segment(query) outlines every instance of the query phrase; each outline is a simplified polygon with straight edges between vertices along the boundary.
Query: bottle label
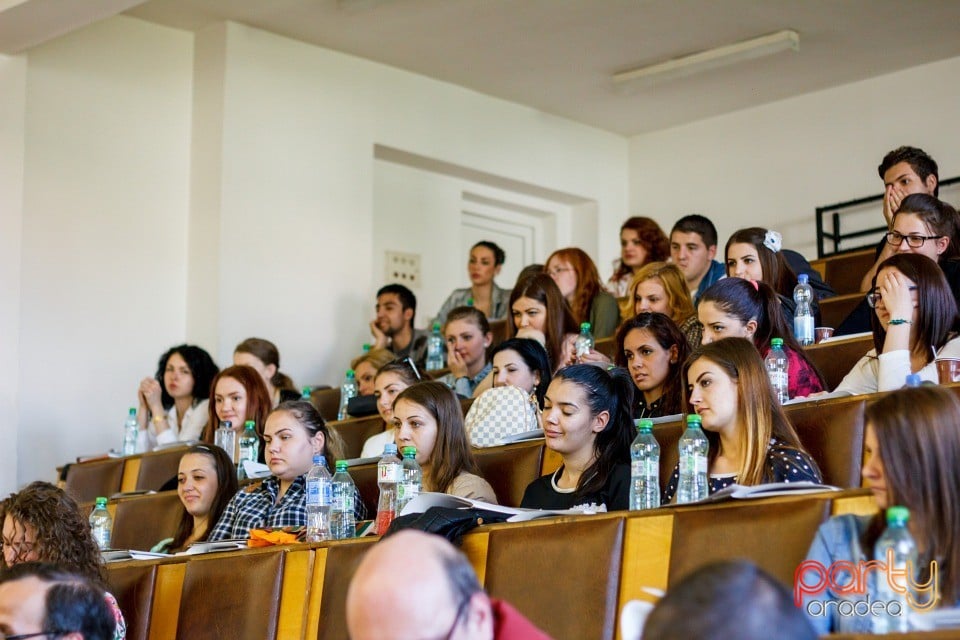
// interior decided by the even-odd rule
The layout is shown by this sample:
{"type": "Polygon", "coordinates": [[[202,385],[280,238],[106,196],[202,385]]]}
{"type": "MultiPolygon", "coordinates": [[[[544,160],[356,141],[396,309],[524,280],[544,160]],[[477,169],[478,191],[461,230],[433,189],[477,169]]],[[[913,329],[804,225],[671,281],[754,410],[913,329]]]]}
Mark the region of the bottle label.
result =
{"type": "Polygon", "coordinates": [[[779,391],[788,387],[788,375],[786,371],[779,371],[776,370],[768,372],[771,383],[775,390],[779,391]]]}
{"type": "Polygon", "coordinates": [[[319,506],[324,507],[330,506],[332,502],[332,483],[328,482],[321,482],[316,483],[318,484],[319,506]]]}
{"type": "Polygon", "coordinates": [[[334,494],[331,505],[334,512],[351,513],[354,511],[354,503],[355,501],[353,493],[350,487],[345,487],[334,494]]]}
{"type": "Polygon", "coordinates": [[[398,501],[406,502],[416,497],[420,491],[420,486],[418,483],[410,482],[401,482],[398,486],[398,501]]]}
{"type": "Polygon", "coordinates": [[[796,339],[803,344],[807,344],[812,343],[814,336],[814,320],[813,316],[807,315],[805,316],[796,316],[794,319],[794,331],[796,339]]]}
{"type": "Polygon", "coordinates": [[[320,506],[320,494],[321,492],[319,479],[313,478],[308,478],[306,482],[306,504],[309,506],[320,506]]]}
{"type": "Polygon", "coordinates": [[[391,462],[392,463],[380,464],[378,466],[378,483],[398,483],[401,479],[401,468],[400,464],[391,462]]]}
{"type": "Polygon", "coordinates": [[[708,465],[706,456],[696,456],[695,460],[696,466],[696,471],[698,475],[703,474],[703,475],[707,474],[708,470],[708,465]]]}

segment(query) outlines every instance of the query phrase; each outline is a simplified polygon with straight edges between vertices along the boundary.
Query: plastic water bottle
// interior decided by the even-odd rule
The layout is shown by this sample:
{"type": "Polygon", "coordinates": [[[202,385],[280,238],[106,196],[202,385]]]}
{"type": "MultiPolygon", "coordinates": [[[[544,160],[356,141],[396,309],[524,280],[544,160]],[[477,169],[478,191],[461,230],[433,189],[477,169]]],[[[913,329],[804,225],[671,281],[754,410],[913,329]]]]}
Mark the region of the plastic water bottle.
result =
{"type": "Polygon", "coordinates": [[[397,446],[392,443],[387,443],[384,448],[384,453],[378,464],[378,476],[379,496],[378,509],[376,519],[376,530],[378,535],[384,535],[397,514],[397,486],[401,479],[401,461],[397,455],[397,446]]]}
{"type": "MultiPolygon", "coordinates": [[[[895,591],[888,582],[890,578],[889,562],[897,572],[905,572],[909,569],[911,579],[916,577],[918,554],[916,545],[907,527],[909,519],[909,510],[901,506],[894,506],[887,509],[886,515],[887,527],[876,543],[874,551],[874,559],[884,564],[889,570],[876,572],[876,593],[875,602],[883,601],[886,605],[880,613],[873,618],[873,633],[907,632],[910,628],[910,617],[911,607],[906,593],[901,594],[895,591]],[[897,606],[891,607],[891,603],[899,604],[900,611],[896,612],[897,606]]],[[[901,577],[897,579],[899,586],[908,588],[910,584],[902,584],[901,577]]]]}
{"type": "Polygon", "coordinates": [[[427,354],[425,368],[428,371],[436,371],[444,368],[443,339],[440,329],[440,323],[435,322],[432,327],[432,331],[427,341],[427,354]]]}
{"type": "Polygon", "coordinates": [[[677,504],[694,502],[705,499],[708,495],[707,470],[707,457],[709,445],[705,435],[702,430],[702,421],[700,415],[692,414],[687,416],[687,427],[679,442],[679,475],[677,491],[677,504]]]}
{"type": "Polygon", "coordinates": [[[95,506],[89,517],[89,523],[92,536],[96,541],[100,549],[111,549],[111,537],[113,522],[111,517],[106,507],[107,503],[107,497],[97,497],[95,501],[95,506]]]}
{"type": "Polygon", "coordinates": [[[316,453],[313,458],[313,465],[306,477],[306,507],[307,525],[306,538],[307,542],[317,542],[331,539],[330,515],[332,498],[332,486],[331,477],[326,465],[325,456],[316,453]]]}
{"type": "Polygon", "coordinates": [[[630,510],[640,510],[656,508],[660,506],[660,491],[659,482],[660,460],[660,447],[652,432],[653,426],[653,420],[643,419],[636,422],[639,433],[631,446],[631,479],[629,503],[630,510]]]}
{"type": "Polygon", "coordinates": [[[355,378],[355,372],[351,369],[347,369],[344,381],[341,386],[340,403],[338,413],[338,420],[344,420],[349,417],[348,410],[348,403],[350,399],[356,397],[358,393],[358,387],[355,378]]]}
{"type": "Polygon", "coordinates": [[[420,493],[422,486],[422,471],[420,466],[416,460],[416,447],[412,446],[405,446],[402,450],[403,457],[401,465],[401,477],[400,482],[397,488],[397,504],[396,508],[397,514],[401,512],[404,506],[420,493]]]}
{"type": "Polygon", "coordinates": [[[137,408],[130,408],[128,414],[124,427],[124,435],[122,452],[125,457],[137,453],[137,443],[139,432],[139,426],[137,420],[137,408]]]}
{"type": "Polygon", "coordinates": [[[786,354],[783,349],[783,339],[774,337],[771,341],[771,348],[764,361],[765,367],[771,384],[781,405],[789,399],[788,388],[789,383],[788,370],[788,362],[786,354]]]}
{"type": "Polygon", "coordinates": [[[352,538],[356,536],[355,520],[355,485],[348,471],[348,464],[346,460],[337,460],[335,467],[336,472],[332,479],[331,527],[332,539],[339,540],[352,538]]]}
{"type": "Polygon", "coordinates": [[[578,362],[582,361],[583,356],[588,355],[595,345],[594,338],[591,332],[591,325],[588,321],[580,324],[580,333],[577,337],[575,342],[576,358],[578,362]]]}
{"type": "Polygon", "coordinates": [[[244,461],[257,462],[259,451],[259,439],[255,429],[255,422],[252,420],[247,420],[244,425],[244,430],[240,436],[239,443],[238,479],[244,479],[246,476],[243,466],[244,461]]]}
{"type": "Polygon", "coordinates": [[[215,435],[215,445],[223,449],[234,463],[237,464],[236,439],[236,432],[233,430],[231,421],[221,421],[215,435]]]}
{"type": "Polygon", "coordinates": [[[808,283],[809,279],[808,274],[798,274],[798,282],[793,293],[793,298],[796,304],[794,315],[794,333],[797,340],[803,346],[814,344],[814,318],[812,310],[813,296],[813,290],[808,283]]]}

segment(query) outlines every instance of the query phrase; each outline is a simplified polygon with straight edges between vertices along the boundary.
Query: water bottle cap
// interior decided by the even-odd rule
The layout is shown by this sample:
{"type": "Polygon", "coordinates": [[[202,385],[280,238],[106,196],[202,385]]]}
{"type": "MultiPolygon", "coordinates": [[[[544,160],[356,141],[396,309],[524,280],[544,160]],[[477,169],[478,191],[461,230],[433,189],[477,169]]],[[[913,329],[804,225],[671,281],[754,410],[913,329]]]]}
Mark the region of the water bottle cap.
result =
{"type": "Polygon", "coordinates": [[[783,345],[783,339],[781,338],[772,338],[771,341],[771,346],[774,347],[782,347],[783,345]]]}
{"type": "Polygon", "coordinates": [[[108,501],[106,497],[97,497],[95,500],[95,504],[97,507],[101,507],[106,505],[108,501]]]}
{"type": "Polygon", "coordinates": [[[648,431],[652,431],[653,425],[653,419],[640,419],[635,421],[636,427],[638,430],[643,432],[648,431]]]}
{"type": "Polygon", "coordinates": [[[255,421],[253,420],[248,420],[244,422],[245,429],[254,429],[255,427],[255,421]]]}
{"type": "Polygon", "coordinates": [[[364,343],[362,346],[362,351],[363,353],[367,353],[372,349],[372,345],[368,343],[364,343]]]}
{"type": "Polygon", "coordinates": [[[466,305],[471,307],[474,306],[474,301],[473,297],[469,297],[467,300],[466,305]]]}
{"type": "Polygon", "coordinates": [[[441,327],[440,323],[438,322],[434,322],[432,326],[432,330],[435,332],[439,332],[441,327]]]}
{"type": "Polygon", "coordinates": [[[414,457],[417,451],[415,446],[404,446],[402,449],[403,457],[414,457]]]}
{"type": "Polygon", "coordinates": [[[232,422],[228,420],[224,421],[220,421],[220,428],[229,429],[233,428],[232,427],[232,422]]]}
{"type": "Polygon", "coordinates": [[[388,443],[384,445],[384,455],[391,454],[396,454],[398,450],[396,444],[392,443],[388,443]]]}
{"type": "Polygon", "coordinates": [[[905,382],[907,387],[918,387],[922,385],[922,379],[920,375],[915,373],[911,373],[906,376],[905,382]]]}
{"type": "Polygon", "coordinates": [[[137,410],[135,407],[131,407],[128,411],[128,415],[132,417],[136,417],[137,410]]]}
{"type": "Polygon", "coordinates": [[[699,427],[702,423],[701,415],[696,414],[688,414],[686,418],[686,422],[689,427],[695,425],[699,427]]]}
{"type": "Polygon", "coordinates": [[[346,372],[346,377],[349,378],[353,378],[355,377],[355,373],[353,369],[348,369],[346,372]]]}
{"type": "Polygon", "coordinates": [[[325,457],[321,454],[315,454],[313,457],[313,465],[315,466],[320,465],[325,466],[326,464],[325,457]]]}
{"type": "Polygon", "coordinates": [[[909,509],[902,506],[892,506],[887,509],[886,516],[886,521],[888,525],[892,524],[905,525],[909,520],[909,509]]]}
{"type": "Polygon", "coordinates": [[[348,470],[349,463],[345,460],[338,460],[335,464],[336,471],[340,472],[348,470]]]}
{"type": "Polygon", "coordinates": [[[808,284],[809,279],[809,275],[805,273],[802,273],[798,275],[798,283],[801,284],[808,284]]]}
{"type": "Polygon", "coordinates": [[[589,331],[591,328],[591,324],[588,322],[584,322],[580,324],[580,328],[581,332],[585,331],[589,331]]]}

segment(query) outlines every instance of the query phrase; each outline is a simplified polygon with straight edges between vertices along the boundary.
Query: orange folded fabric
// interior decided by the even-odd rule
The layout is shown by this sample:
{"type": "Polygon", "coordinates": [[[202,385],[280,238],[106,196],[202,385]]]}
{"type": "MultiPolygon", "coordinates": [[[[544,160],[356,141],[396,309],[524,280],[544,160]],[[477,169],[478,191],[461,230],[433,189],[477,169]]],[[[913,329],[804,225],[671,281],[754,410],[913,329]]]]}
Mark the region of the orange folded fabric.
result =
{"type": "Polygon", "coordinates": [[[255,529],[251,529],[249,535],[247,546],[253,548],[297,543],[298,539],[298,534],[277,529],[273,530],[255,529]]]}

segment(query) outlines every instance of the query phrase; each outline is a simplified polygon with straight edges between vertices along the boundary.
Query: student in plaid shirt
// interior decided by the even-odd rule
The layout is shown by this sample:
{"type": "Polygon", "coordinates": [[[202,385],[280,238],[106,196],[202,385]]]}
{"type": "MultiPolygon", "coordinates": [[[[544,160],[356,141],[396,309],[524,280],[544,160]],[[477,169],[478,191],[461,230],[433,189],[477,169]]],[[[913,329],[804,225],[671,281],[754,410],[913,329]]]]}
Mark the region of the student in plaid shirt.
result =
{"type": "MultiPolygon", "coordinates": [[[[321,416],[308,401],[288,401],[281,404],[269,414],[264,428],[265,459],[273,474],[261,483],[243,488],[232,498],[208,539],[213,541],[248,537],[249,529],[306,525],[305,476],[312,466],[313,455],[322,453],[331,467],[339,453],[339,447],[334,444],[321,416]]],[[[357,520],[366,516],[362,501],[358,494],[355,498],[357,520]]]]}

